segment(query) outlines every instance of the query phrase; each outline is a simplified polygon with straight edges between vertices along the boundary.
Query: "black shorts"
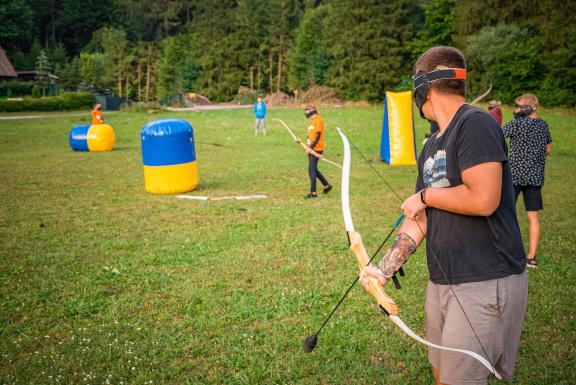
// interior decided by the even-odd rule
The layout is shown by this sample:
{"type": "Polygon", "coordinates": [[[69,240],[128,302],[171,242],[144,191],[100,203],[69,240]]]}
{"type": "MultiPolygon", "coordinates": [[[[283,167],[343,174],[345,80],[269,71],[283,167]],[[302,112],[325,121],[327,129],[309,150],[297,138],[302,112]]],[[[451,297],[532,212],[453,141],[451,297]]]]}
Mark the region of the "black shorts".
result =
{"type": "Polygon", "coordinates": [[[542,186],[520,186],[514,185],[516,201],[521,191],[522,192],[526,211],[536,211],[543,210],[543,204],[541,192],[542,186]]]}

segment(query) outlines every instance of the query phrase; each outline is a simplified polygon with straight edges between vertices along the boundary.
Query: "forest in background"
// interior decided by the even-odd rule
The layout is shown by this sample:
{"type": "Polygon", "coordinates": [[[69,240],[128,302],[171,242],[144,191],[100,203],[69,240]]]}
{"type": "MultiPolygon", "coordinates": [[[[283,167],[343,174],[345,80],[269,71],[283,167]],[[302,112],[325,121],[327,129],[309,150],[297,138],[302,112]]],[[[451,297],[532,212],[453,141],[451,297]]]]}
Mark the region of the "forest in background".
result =
{"type": "Polygon", "coordinates": [[[469,75],[468,93],[476,96],[493,84],[492,96],[508,104],[521,93],[534,92],[545,106],[576,106],[576,1],[526,0],[388,0],[74,0],[0,0],[0,46],[5,49],[16,70],[49,71],[60,78],[60,86],[67,91],[85,90],[110,93],[135,101],[154,101],[185,92],[197,92],[216,102],[233,100],[242,86],[263,93],[285,92],[290,94],[317,85],[331,86],[342,100],[381,100],[384,92],[411,89],[412,62],[428,48],[437,45],[450,45],[460,48],[467,55],[469,75]]]}

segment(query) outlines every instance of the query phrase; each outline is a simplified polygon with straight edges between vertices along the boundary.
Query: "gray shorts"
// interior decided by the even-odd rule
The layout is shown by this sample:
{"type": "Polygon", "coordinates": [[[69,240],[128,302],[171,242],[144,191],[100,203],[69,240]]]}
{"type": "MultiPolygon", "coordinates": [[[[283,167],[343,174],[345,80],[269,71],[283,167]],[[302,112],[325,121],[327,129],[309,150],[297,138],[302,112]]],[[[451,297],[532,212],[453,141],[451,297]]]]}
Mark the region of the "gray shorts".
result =
{"type": "MultiPolygon", "coordinates": [[[[451,285],[488,356],[487,358],[507,382],[512,380],[527,304],[528,280],[526,270],[524,273],[486,281],[451,285]]],[[[472,329],[454,296],[449,285],[440,285],[429,282],[427,292],[425,311],[427,340],[444,346],[470,350],[486,357],[472,329]]],[[[467,385],[486,384],[491,374],[481,363],[471,357],[460,353],[428,348],[429,361],[432,366],[440,371],[441,382],[452,385],[466,384],[467,385]]]]}

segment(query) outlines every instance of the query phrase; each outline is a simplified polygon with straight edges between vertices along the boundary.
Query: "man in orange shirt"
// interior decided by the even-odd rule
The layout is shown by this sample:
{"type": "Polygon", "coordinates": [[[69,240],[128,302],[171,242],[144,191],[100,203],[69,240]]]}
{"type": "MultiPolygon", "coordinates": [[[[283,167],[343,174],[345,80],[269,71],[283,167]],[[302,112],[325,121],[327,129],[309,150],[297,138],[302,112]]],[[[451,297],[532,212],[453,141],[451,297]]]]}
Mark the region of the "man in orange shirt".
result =
{"type": "Polygon", "coordinates": [[[101,104],[95,104],[93,109],[92,112],[92,125],[96,125],[103,124],[103,120],[101,108],[101,104]]]}
{"type": "Polygon", "coordinates": [[[317,111],[316,107],[312,105],[308,105],[305,109],[305,116],[311,120],[307,130],[306,152],[308,153],[309,162],[309,166],[308,170],[311,183],[310,192],[305,198],[317,198],[316,187],[316,179],[319,179],[324,186],[323,193],[327,193],[333,188],[318,169],[319,158],[318,158],[312,154],[312,150],[319,154],[322,154],[324,150],[324,121],[317,111]]]}

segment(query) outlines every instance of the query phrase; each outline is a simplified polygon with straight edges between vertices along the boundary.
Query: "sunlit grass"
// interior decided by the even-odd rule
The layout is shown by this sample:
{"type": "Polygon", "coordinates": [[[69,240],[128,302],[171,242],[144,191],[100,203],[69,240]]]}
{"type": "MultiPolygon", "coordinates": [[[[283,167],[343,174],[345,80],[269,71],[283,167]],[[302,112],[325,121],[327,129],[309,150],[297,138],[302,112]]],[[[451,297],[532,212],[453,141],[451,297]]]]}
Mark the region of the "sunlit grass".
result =
{"type": "MultiPolygon", "coordinates": [[[[273,123],[272,118],[281,118],[303,136],[306,121],[301,110],[273,109],[268,116],[268,137],[254,137],[251,110],[147,114],[127,113],[108,115],[117,134],[117,149],[109,153],[74,153],[68,148],[68,129],[89,119],[75,116],[0,122],[0,384],[432,384],[425,348],[404,335],[375,309],[372,298],[356,287],[326,328],[314,353],[305,355],[301,347],[303,338],[314,332],[357,273],[355,256],[348,250],[341,213],[339,189],[314,201],[303,200],[308,188],[306,157],[280,125],[273,123]],[[194,126],[201,185],[194,194],[209,196],[267,194],[265,200],[209,202],[179,200],[170,195],[152,195],[144,192],[139,131],[147,121],[164,117],[186,118],[194,126]]],[[[556,110],[541,114],[549,123],[554,142],[552,155],[548,160],[542,217],[541,269],[530,272],[529,308],[517,365],[516,384],[576,384],[575,351],[574,291],[575,177],[576,114],[572,111],[556,110]]],[[[343,127],[350,138],[402,197],[412,193],[417,170],[405,167],[391,168],[377,160],[383,108],[322,109],[328,128],[326,157],[340,163],[343,154],[335,126],[343,127]]],[[[376,248],[399,214],[399,201],[353,151],[351,189],[352,215],[370,253],[376,248]]],[[[423,336],[423,301],[428,269],[420,249],[407,265],[402,291],[386,288],[397,301],[404,321],[423,336]]],[[[334,185],[339,186],[339,169],[321,162],[322,171],[334,185]]],[[[428,127],[417,118],[418,144],[428,127]]],[[[528,231],[522,204],[518,208],[524,236],[528,231]]],[[[511,110],[505,110],[505,120],[511,118],[511,110]]]]}

